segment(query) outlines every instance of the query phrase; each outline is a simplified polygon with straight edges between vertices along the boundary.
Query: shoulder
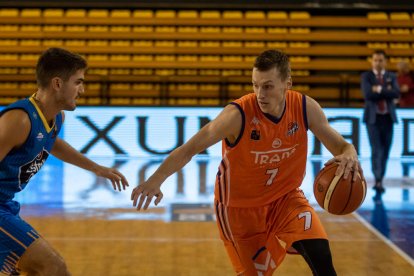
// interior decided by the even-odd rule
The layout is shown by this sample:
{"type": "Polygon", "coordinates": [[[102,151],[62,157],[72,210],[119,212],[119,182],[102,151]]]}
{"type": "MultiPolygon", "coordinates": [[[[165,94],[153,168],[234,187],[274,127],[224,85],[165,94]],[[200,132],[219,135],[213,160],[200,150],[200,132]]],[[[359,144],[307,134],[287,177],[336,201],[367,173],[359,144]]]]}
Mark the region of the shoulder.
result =
{"type": "Polygon", "coordinates": [[[318,111],[321,111],[322,109],[318,102],[314,99],[312,97],[306,96],[305,95],[305,100],[306,110],[309,116],[310,115],[311,115],[318,111]]]}
{"type": "Polygon", "coordinates": [[[387,75],[390,77],[395,78],[397,78],[397,74],[393,72],[389,71],[387,71],[387,75]]]}
{"type": "Polygon", "coordinates": [[[306,108],[307,102],[306,104],[308,96],[297,91],[292,90],[288,90],[286,93],[286,101],[287,109],[290,110],[292,109],[292,111],[298,108],[306,108]]]}
{"type": "Polygon", "coordinates": [[[1,129],[0,133],[2,139],[7,139],[12,137],[13,142],[16,145],[22,144],[26,140],[30,133],[31,129],[31,121],[28,114],[24,110],[20,109],[13,109],[5,112],[0,118],[0,129],[1,129]]]}
{"type": "Polygon", "coordinates": [[[235,102],[231,102],[223,109],[221,113],[225,114],[227,118],[231,118],[238,117],[242,114],[243,114],[243,110],[239,103],[235,102]]]}
{"type": "Polygon", "coordinates": [[[253,92],[235,100],[228,105],[229,106],[233,106],[233,107],[241,112],[245,112],[247,113],[254,112],[257,106],[257,99],[255,94],[253,92]]]}
{"type": "Polygon", "coordinates": [[[370,77],[374,75],[372,71],[366,71],[362,73],[361,76],[362,78],[366,78],[370,77]]]}
{"type": "Polygon", "coordinates": [[[2,125],[8,125],[21,128],[28,127],[30,128],[31,124],[31,122],[28,114],[25,110],[21,109],[12,109],[4,112],[0,118],[1,124],[2,125]]]}
{"type": "Polygon", "coordinates": [[[286,94],[286,98],[289,99],[294,100],[292,99],[301,100],[299,101],[303,100],[304,97],[306,97],[306,95],[298,91],[292,90],[287,90],[286,94]]]}
{"type": "Polygon", "coordinates": [[[312,112],[312,110],[318,109],[322,109],[321,108],[319,104],[316,100],[309,96],[305,95],[306,108],[308,112],[309,111],[312,112]]]}
{"type": "Polygon", "coordinates": [[[306,97],[306,111],[309,127],[310,129],[315,123],[317,124],[322,122],[321,119],[322,118],[324,117],[324,114],[322,109],[318,102],[312,98],[308,96],[304,96],[306,97]]]}
{"type": "Polygon", "coordinates": [[[247,102],[254,102],[256,99],[256,97],[254,93],[250,93],[248,94],[243,96],[233,101],[232,103],[241,104],[247,102]]]}
{"type": "Polygon", "coordinates": [[[243,110],[236,104],[230,103],[224,108],[216,118],[212,121],[212,125],[218,127],[223,128],[223,127],[227,130],[231,128],[237,126],[235,127],[240,126],[240,123],[244,122],[245,118],[245,115],[243,110]]]}

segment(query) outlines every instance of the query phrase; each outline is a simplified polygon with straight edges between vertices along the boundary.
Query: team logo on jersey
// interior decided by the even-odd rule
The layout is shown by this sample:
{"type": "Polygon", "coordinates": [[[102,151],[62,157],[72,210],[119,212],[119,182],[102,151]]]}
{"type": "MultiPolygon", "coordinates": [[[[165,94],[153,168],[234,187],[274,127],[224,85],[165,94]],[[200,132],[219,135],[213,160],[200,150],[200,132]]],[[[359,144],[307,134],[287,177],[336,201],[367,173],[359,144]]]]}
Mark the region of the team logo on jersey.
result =
{"type": "Polygon", "coordinates": [[[30,179],[32,177],[38,172],[43,165],[47,158],[48,158],[49,154],[44,148],[35,158],[27,163],[20,167],[19,176],[20,183],[27,183],[30,179]]]}
{"type": "Polygon", "coordinates": [[[272,148],[278,148],[282,145],[282,141],[278,138],[277,138],[273,141],[272,146],[272,148]]]}
{"type": "Polygon", "coordinates": [[[252,124],[257,125],[261,122],[260,121],[257,117],[254,116],[251,122],[252,124]]]}
{"type": "Polygon", "coordinates": [[[251,140],[260,140],[260,130],[254,130],[256,129],[252,130],[250,137],[251,140]]]}
{"type": "Polygon", "coordinates": [[[43,133],[39,132],[36,138],[37,138],[38,141],[41,141],[44,137],[43,133]]]}
{"type": "Polygon", "coordinates": [[[290,158],[296,151],[297,146],[298,148],[298,144],[296,144],[291,147],[287,148],[282,148],[274,149],[267,151],[251,151],[251,152],[254,156],[254,163],[259,165],[268,164],[273,164],[281,162],[283,160],[290,158]]]}
{"type": "Polygon", "coordinates": [[[290,122],[288,125],[287,137],[288,136],[290,136],[294,134],[299,128],[298,123],[296,122],[290,122]]]}

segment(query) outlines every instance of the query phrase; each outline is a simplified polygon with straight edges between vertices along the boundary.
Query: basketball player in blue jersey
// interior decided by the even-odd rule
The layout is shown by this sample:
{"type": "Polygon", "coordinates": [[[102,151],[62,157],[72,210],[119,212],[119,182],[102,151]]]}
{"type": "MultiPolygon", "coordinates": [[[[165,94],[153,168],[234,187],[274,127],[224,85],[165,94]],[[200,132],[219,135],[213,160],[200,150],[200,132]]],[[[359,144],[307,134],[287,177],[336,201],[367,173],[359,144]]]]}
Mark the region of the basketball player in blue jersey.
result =
{"type": "Polygon", "coordinates": [[[41,55],[36,66],[36,74],[38,85],[38,91],[29,98],[15,102],[1,111],[0,118],[0,272],[7,275],[20,275],[18,274],[54,276],[70,275],[63,259],[30,225],[20,218],[19,213],[20,207],[19,203],[13,200],[15,194],[24,189],[29,181],[40,169],[50,154],[62,160],[92,172],[111,181],[114,189],[120,191],[128,186],[128,182],[122,174],[115,169],[101,166],[87,158],[57,136],[64,120],[63,110],[74,110],[76,106],[76,101],[84,91],[84,74],[88,64],[81,56],[59,48],[50,48],[41,55]]]}

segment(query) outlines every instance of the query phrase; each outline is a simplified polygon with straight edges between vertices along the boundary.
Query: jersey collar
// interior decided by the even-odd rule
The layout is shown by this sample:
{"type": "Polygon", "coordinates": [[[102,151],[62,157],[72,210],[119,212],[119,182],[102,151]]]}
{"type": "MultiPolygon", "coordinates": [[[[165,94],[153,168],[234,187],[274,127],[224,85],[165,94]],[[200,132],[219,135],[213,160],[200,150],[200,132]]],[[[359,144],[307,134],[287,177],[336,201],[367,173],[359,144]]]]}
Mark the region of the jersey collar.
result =
{"type": "Polygon", "coordinates": [[[45,130],[46,128],[47,133],[50,133],[52,129],[53,129],[55,124],[55,120],[53,120],[53,124],[50,127],[43,113],[37,104],[34,98],[36,94],[35,92],[29,99],[30,102],[32,103],[40,117],[43,123],[45,130]]]}

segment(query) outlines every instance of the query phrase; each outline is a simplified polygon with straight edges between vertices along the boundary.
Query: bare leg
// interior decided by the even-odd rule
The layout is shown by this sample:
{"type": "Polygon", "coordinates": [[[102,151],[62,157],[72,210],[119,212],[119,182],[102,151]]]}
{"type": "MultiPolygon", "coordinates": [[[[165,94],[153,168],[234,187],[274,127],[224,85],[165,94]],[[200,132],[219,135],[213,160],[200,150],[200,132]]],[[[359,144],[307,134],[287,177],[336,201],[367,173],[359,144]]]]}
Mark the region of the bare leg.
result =
{"type": "Polygon", "coordinates": [[[27,273],[28,276],[48,276],[52,275],[57,276],[69,276],[70,274],[62,257],[51,246],[47,241],[42,238],[40,238],[32,243],[27,249],[20,259],[17,266],[23,273],[27,273]]]}

